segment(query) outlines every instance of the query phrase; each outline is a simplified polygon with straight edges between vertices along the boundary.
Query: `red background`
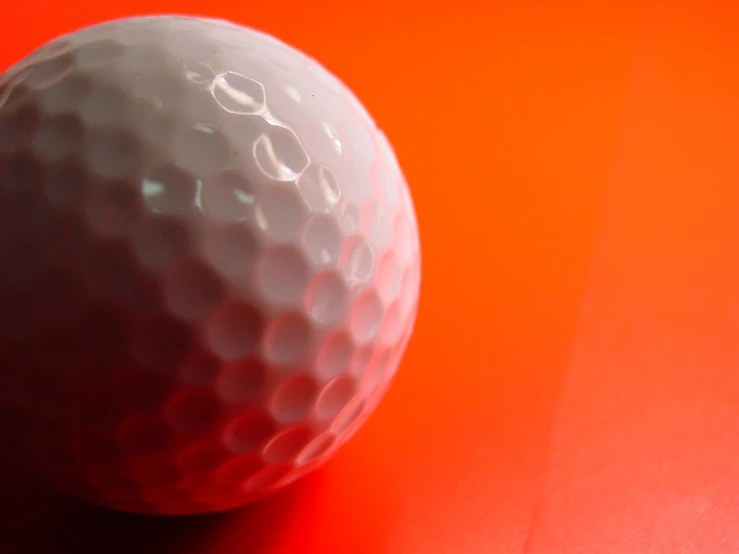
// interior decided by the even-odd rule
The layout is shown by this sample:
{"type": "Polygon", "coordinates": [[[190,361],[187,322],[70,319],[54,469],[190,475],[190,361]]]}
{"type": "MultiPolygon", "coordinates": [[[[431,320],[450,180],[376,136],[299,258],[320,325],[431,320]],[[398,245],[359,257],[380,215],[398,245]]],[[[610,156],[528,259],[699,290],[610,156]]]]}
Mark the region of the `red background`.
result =
{"type": "Polygon", "coordinates": [[[110,513],[69,501],[8,467],[0,474],[0,551],[12,554],[186,553],[191,554],[385,553],[458,554],[733,553],[739,551],[739,455],[739,255],[739,11],[729,2],[420,1],[205,2],[200,0],[107,2],[39,0],[6,4],[0,18],[0,67],[6,67],[55,35],[116,16],[175,12],[223,17],[265,30],[317,57],[356,91],[393,142],[416,199],[424,252],[422,303],[416,332],[393,388],[374,417],[326,467],[265,502],[224,515],[164,521],[110,513]]]}

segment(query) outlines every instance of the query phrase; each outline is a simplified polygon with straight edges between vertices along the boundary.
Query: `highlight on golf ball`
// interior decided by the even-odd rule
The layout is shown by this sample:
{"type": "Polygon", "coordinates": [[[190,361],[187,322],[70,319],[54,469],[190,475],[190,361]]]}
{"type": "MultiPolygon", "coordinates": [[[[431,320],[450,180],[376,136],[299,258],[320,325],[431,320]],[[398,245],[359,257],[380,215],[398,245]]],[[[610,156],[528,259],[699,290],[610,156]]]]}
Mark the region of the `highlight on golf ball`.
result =
{"type": "Polygon", "coordinates": [[[391,383],[415,324],[421,274],[418,228],[410,193],[390,144],[352,92],[316,61],[269,35],[221,20],[176,16],[157,16],[116,20],[85,28],[47,43],[0,77],[0,452],[74,497],[118,510],[156,514],[190,514],[226,510],[265,497],[318,467],[352,436],[375,409],[391,383]]]}

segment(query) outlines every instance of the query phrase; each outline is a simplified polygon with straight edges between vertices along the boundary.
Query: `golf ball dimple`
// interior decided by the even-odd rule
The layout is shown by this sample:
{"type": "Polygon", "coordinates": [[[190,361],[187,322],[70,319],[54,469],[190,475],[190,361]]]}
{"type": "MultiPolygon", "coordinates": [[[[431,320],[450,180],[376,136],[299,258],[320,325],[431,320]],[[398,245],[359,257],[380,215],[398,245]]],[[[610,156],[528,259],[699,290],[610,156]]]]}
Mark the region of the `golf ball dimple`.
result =
{"type": "Polygon", "coordinates": [[[350,438],[377,406],[395,374],[415,324],[420,282],[419,237],[412,199],[391,147],[357,98],[319,63],[272,37],[225,21],[175,16],[120,19],[83,29],[49,42],[0,77],[0,451],[78,498],[121,510],[157,514],[186,514],[226,510],[265,496],[318,467],[350,438]]]}

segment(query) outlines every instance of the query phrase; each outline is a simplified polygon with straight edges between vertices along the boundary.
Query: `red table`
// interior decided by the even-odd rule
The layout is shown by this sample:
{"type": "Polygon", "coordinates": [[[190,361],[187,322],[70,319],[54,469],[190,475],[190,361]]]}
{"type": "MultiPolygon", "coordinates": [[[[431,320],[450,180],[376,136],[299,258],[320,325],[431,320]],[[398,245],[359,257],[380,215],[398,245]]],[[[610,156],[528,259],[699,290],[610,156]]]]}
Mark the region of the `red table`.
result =
{"type": "Polygon", "coordinates": [[[122,4],[76,0],[62,4],[40,1],[5,6],[0,24],[0,66],[5,67],[47,39],[78,26],[129,14],[177,12],[225,17],[271,32],[323,61],[358,93],[395,145],[416,199],[424,250],[424,278],[418,327],[393,389],[366,427],[324,468],[269,500],[226,515],[162,520],[110,513],[69,501],[9,467],[0,472],[0,552],[11,554],[180,554],[344,554],[480,554],[733,553],[739,551],[739,461],[734,450],[739,438],[739,47],[739,11],[729,2],[485,2],[481,0],[340,2],[222,2],[137,0],[122,4]]]}

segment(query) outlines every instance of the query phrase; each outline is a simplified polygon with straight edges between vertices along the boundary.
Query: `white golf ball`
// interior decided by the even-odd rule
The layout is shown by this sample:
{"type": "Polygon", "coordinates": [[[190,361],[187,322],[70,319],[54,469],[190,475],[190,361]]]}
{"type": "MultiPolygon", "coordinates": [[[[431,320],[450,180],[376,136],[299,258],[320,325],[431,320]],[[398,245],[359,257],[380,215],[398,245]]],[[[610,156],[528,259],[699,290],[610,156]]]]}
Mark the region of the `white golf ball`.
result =
{"type": "Polygon", "coordinates": [[[161,514],[183,514],[225,510],[262,497],[314,469],[345,443],[376,407],[393,378],[413,329],[419,296],[420,262],[418,229],[409,190],[388,141],[352,93],[317,62],[272,37],[225,21],[173,16],[117,19],[54,39],[0,77],[0,450],[81,499],[122,510],[161,514]]]}

